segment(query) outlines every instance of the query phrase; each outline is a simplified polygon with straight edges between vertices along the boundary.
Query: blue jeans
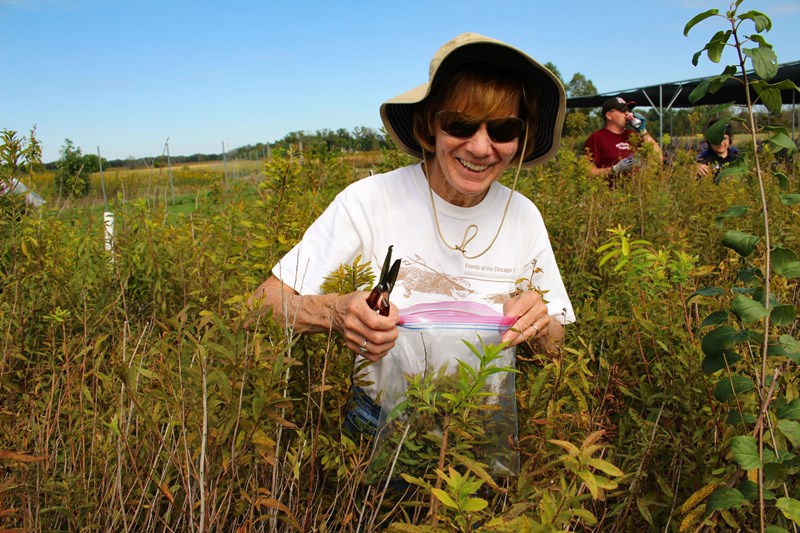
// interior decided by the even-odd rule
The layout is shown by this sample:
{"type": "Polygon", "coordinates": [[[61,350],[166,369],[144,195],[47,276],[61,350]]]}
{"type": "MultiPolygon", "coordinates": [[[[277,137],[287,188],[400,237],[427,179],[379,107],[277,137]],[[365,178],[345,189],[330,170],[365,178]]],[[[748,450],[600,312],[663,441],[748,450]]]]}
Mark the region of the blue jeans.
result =
{"type": "Polygon", "coordinates": [[[377,432],[381,411],[381,407],[360,387],[352,386],[347,405],[343,426],[344,430],[354,436],[361,434],[374,436],[377,432]]]}

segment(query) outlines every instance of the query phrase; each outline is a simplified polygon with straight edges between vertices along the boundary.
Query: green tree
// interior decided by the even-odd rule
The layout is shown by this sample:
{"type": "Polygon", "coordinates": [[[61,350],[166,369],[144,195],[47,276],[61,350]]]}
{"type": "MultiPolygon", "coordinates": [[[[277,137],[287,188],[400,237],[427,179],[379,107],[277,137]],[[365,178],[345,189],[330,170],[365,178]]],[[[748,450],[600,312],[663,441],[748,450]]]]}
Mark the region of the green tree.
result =
{"type": "Polygon", "coordinates": [[[566,85],[564,82],[563,78],[558,68],[551,62],[547,62],[543,65],[549,70],[561,81],[562,85],[566,85]]]}
{"type": "Polygon", "coordinates": [[[88,195],[89,185],[89,168],[80,148],[74,146],[73,142],[69,139],[65,139],[65,143],[60,152],[61,157],[57,164],[57,171],[55,177],[55,185],[61,194],[65,194],[69,196],[82,197],[88,195]]]}
{"type": "MultiPolygon", "coordinates": [[[[28,138],[18,135],[16,131],[4,129],[0,131],[0,212],[10,214],[9,220],[15,219],[25,208],[24,194],[12,194],[20,191],[18,180],[21,175],[27,174],[31,179],[35,172],[41,169],[41,146],[35,135],[35,126],[31,130],[28,138]]],[[[0,221],[0,234],[5,234],[4,229],[0,221]]],[[[22,192],[25,190],[23,185],[22,192]]]]}
{"type": "Polygon", "coordinates": [[[88,173],[99,172],[100,170],[100,162],[102,161],[102,168],[108,168],[108,161],[104,158],[100,158],[95,154],[87,154],[83,156],[84,165],[88,173]]]}
{"type": "Polygon", "coordinates": [[[575,73],[566,87],[566,92],[568,97],[573,97],[588,96],[597,94],[597,90],[592,81],[588,79],[581,73],[575,73]]]}
{"type": "Polygon", "coordinates": [[[13,187],[13,181],[18,174],[25,173],[31,175],[42,166],[41,159],[41,146],[35,135],[35,126],[31,130],[29,137],[18,136],[16,131],[3,129],[0,133],[0,138],[3,142],[0,146],[0,189],[10,191],[13,187]]]}

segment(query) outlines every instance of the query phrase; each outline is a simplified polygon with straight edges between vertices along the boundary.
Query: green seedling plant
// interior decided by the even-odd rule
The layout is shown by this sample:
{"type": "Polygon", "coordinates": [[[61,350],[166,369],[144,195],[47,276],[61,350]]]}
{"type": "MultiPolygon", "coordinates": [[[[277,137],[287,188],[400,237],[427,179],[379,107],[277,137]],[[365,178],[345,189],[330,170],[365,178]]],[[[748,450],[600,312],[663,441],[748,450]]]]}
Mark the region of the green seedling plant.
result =
{"type": "Polygon", "coordinates": [[[407,376],[407,390],[400,401],[387,416],[386,426],[377,444],[376,473],[381,476],[398,476],[432,495],[430,516],[433,524],[438,523],[440,504],[445,504],[445,518],[461,525],[470,523],[469,513],[479,511],[476,501],[469,501],[470,490],[450,492],[449,497],[458,504],[452,507],[442,487],[444,481],[452,490],[453,475],[444,475],[445,469],[455,464],[467,468],[470,472],[455,485],[472,487],[476,477],[496,489],[502,491],[487,465],[490,458],[482,447],[493,444],[491,440],[496,437],[487,428],[514,430],[491,418],[501,409],[499,394],[488,384],[495,374],[507,374],[500,379],[510,379],[516,369],[496,364],[504,358],[504,344],[476,346],[464,341],[476,358],[475,365],[459,360],[456,371],[450,374],[434,370],[407,376]]]}
{"type": "MultiPolygon", "coordinates": [[[[720,179],[739,176],[753,179],[763,225],[756,229],[728,229],[723,235],[722,244],[739,256],[741,265],[737,285],[729,288],[705,287],[691,296],[718,298],[721,308],[707,317],[701,325],[707,331],[702,339],[703,371],[716,379],[713,395],[727,413],[730,464],[717,484],[706,485],[684,504],[684,528],[716,524],[720,516],[729,526],[764,532],[796,531],[800,522],[800,459],[795,453],[800,443],[800,404],[797,366],[800,362],[800,342],[795,338],[797,281],[800,276],[800,262],[795,251],[773,240],[770,230],[771,208],[796,209],[800,196],[785,175],[763,169],[757,148],[751,159],[745,156],[720,173],[720,179]],[[770,192],[778,190],[779,205],[770,192]]],[[[743,84],[746,100],[743,115],[717,121],[708,133],[710,143],[719,143],[729,120],[739,122],[757,147],[757,134],[767,133],[766,143],[779,150],[794,152],[797,148],[784,128],[756,125],[752,107],[764,104],[770,113],[779,113],[782,105],[781,91],[798,89],[790,80],[770,84],[778,69],[777,55],[762,34],[772,29],[772,20],[760,11],[739,11],[743,0],[737,0],[723,13],[714,8],[698,15],[686,24],[684,34],[705,20],[720,20],[728,27],[715,33],[706,46],[692,57],[696,66],[704,51],[711,62],[719,63],[725,51],[732,51],[737,62],[726,66],[721,74],[699,85],[689,97],[694,102],[720,88],[729,79],[743,84]],[[756,33],[743,35],[743,26],[753,24],[756,33]],[[748,64],[759,78],[749,74],[748,64]]],[[[717,222],[722,223],[742,217],[752,206],[732,206],[717,222]]],[[[731,104],[713,109],[712,113],[723,113],[731,104]]]]}

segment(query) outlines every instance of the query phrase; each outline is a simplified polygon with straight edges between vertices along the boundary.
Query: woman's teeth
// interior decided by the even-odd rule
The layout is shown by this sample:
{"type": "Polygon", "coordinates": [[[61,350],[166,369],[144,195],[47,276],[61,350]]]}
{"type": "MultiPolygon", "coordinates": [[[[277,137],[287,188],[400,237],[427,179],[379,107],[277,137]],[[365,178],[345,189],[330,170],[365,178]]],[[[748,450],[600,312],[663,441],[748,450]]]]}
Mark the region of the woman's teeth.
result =
{"type": "Polygon", "coordinates": [[[478,165],[472,164],[462,159],[459,159],[459,162],[466,168],[473,171],[480,172],[485,170],[490,167],[487,165],[478,165]]]}

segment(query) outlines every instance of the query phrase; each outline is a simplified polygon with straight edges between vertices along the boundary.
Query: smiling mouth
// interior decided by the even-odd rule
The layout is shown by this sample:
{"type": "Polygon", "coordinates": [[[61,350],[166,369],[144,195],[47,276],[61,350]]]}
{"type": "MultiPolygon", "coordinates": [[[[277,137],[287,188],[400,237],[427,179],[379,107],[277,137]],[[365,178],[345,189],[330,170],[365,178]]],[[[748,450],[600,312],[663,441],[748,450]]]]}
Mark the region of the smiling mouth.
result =
{"type": "Polygon", "coordinates": [[[490,165],[476,165],[464,160],[459,158],[458,160],[461,164],[461,165],[469,170],[477,172],[482,172],[489,168],[490,165]]]}

